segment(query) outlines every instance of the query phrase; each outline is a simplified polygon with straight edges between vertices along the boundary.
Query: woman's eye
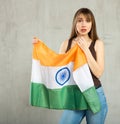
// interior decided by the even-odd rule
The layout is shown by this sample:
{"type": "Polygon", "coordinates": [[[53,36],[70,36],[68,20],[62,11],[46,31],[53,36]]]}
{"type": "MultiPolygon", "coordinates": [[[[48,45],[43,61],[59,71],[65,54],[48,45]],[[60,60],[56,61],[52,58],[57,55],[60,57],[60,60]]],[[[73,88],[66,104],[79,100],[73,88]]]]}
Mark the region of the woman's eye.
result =
{"type": "Polygon", "coordinates": [[[90,22],[91,20],[90,19],[86,19],[86,22],[90,22]]]}
{"type": "Polygon", "coordinates": [[[80,20],[79,18],[78,22],[82,22],[81,18],[80,20]]]}

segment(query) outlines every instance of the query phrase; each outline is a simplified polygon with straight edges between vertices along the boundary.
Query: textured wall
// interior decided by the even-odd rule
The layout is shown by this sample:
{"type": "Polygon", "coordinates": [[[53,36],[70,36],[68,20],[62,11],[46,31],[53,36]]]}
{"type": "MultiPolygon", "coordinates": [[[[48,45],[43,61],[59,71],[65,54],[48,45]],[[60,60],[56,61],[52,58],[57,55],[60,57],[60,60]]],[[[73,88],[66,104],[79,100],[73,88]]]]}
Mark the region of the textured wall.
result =
{"type": "Polygon", "coordinates": [[[90,8],[93,12],[95,16],[97,24],[98,33],[100,37],[104,40],[105,46],[105,55],[106,59],[105,66],[105,72],[101,80],[103,84],[107,98],[109,107],[109,112],[107,117],[106,124],[120,124],[120,118],[119,120],[120,110],[120,100],[118,100],[118,96],[120,89],[119,85],[120,81],[120,48],[119,50],[120,44],[120,10],[119,6],[120,4],[120,0],[72,0],[16,0],[0,0],[0,81],[0,124],[57,124],[60,117],[62,111],[44,109],[40,108],[32,107],[29,104],[29,91],[31,71],[31,60],[32,44],[31,44],[33,36],[36,36],[43,40],[48,46],[57,52],[62,41],[68,38],[70,33],[72,20],[73,16],[77,9],[82,7],[86,7],[90,8]]]}

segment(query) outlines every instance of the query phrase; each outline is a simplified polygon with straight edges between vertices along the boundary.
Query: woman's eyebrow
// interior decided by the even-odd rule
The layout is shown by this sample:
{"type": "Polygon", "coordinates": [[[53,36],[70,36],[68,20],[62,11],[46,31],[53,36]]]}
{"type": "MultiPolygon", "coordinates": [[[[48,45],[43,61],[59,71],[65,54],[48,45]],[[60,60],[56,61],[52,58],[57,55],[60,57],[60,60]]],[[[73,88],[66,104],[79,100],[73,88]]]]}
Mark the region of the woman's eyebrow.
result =
{"type": "Polygon", "coordinates": [[[78,17],[77,19],[84,19],[82,17],[78,17]]]}

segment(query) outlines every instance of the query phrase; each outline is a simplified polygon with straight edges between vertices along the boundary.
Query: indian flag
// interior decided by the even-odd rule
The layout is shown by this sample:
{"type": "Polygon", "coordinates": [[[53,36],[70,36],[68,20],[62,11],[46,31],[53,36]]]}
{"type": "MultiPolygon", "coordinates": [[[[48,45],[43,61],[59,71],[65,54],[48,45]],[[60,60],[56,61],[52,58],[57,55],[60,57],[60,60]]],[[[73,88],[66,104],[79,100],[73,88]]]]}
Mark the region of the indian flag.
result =
{"type": "Polygon", "coordinates": [[[54,109],[64,109],[81,110],[90,109],[94,113],[98,112],[100,109],[100,104],[99,100],[91,75],[86,59],[86,58],[83,52],[79,47],[77,44],[66,53],[64,54],[58,54],[53,51],[49,48],[40,40],[38,40],[38,43],[34,44],[33,51],[32,67],[31,84],[31,89],[30,102],[32,106],[45,107],[45,108],[54,109]]]}

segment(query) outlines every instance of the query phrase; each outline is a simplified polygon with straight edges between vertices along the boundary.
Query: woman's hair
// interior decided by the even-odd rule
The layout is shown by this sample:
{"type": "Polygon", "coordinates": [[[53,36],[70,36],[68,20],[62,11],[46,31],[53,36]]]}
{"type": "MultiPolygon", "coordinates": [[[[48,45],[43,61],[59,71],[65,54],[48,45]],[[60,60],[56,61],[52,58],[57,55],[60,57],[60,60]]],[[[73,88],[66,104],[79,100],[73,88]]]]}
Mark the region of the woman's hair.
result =
{"type": "Polygon", "coordinates": [[[71,48],[72,40],[77,37],[77,31],[76,26],[79,15],[82,14],[89,20],[92,22],[92,26],[90,32],[88,33],[89,37],[93,40],[91,41],[95,41],[99,38],[98,37],[96,29],[96,24],[94,16],[92,12],[90,12],[92,11],[87,8],[82,8],[78,10],[75,14],[73,20],[72,28],[70,37],[68,41],[68,45],[66,51],[66,52],[71,48]]]}

